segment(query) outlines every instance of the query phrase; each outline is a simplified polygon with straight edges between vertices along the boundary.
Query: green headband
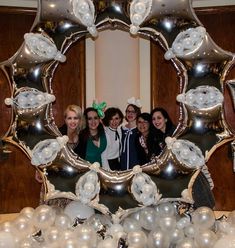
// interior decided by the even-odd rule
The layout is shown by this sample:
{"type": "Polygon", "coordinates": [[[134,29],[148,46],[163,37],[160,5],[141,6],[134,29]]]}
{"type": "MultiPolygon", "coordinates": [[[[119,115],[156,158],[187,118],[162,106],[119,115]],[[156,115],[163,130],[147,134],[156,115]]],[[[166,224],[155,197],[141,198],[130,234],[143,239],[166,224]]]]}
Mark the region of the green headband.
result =
{"type": "Polygon", "coordinates": [[[104,111],[103,111],[107,105],[106,102],[102,102],[98,104],[98,103],[93,102],[92,107],[97,110],[99,117],[102,118],[105,116],[104,111]]]}

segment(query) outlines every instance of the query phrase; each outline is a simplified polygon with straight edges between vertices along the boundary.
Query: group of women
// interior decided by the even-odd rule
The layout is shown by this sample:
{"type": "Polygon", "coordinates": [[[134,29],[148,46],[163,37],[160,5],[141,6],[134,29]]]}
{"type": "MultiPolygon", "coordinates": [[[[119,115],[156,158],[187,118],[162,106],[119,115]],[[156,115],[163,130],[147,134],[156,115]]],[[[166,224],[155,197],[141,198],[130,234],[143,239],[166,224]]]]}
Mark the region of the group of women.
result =
{"type": "Polygon", "coordinates": [[[175,127],[170,118],[166,110],[162,108],[155,108],[149,113],[145,112],[141,114],[141,108],[133,103],[127,105],[124,116],[119,108],[111,107],[105,110],[103,119],[101,119],[99,111],[93,107],[86,108],[83,114],[81,108],[76,105],[69,105],[64,113],[65,123],[60,129],[61,134],[69,136],[68,144],[78,156],[92,163],[99,162],[104,169],[111,170],[127,170],[132,168],[136,165],[142,165],[149,162],[161,153],[165,145],[165,138],[173,134],[175,127]]]}

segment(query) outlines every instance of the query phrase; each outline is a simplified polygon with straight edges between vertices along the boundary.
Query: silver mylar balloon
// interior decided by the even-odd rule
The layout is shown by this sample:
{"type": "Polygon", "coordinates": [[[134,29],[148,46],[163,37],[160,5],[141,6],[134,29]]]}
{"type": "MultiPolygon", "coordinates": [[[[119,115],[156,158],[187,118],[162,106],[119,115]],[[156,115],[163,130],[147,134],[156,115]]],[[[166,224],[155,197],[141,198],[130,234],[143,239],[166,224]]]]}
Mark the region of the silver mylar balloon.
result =
{"type": "MultiPolygon", "coordinates": [[[[53,88],[51,84],[59,60],[63,62],[63,55],[73,43],[84,37],[95,36],[98,31],[110,28],[116,28],[149,38],[159,42],[169,55],[176,49],[176,54],[172,59],[173,65],[179,73],[181,82],[180,93],[184,94],[200,86],[209,86],[214,87],[222,93],[224,79],[229,70],[235,63],[234,54],[225,51],[216,45],[205,30],[195,14],[190,0],[181,1],[163,0],[126,1],[76,0],[67,1],[61,0],[38,0],[38,10],[36,19],[30,31],[33,38],[43,35],[50,45],[48,49],[43,42],[37,44],[36,38],[31,40],[32,47],[38,49],[32,50],[26,41],[22,45],[12,58],[0,64],[0,68],[3,70],[8,81],[11,94],[7,99],[12,99],[24,88],[35,89],[43,93],[50,94],[53,88]],[[193,51],[191,38],[182,40],[182,44],[174,41],[188,30],[194,41],[198,39],[198,34],[195,30],[204,30],[199,43],[193,51]]],[[[195,206],[213,206],[212,193],[207,183],[201,180],[202,175],[193,168],[187,167],[185,163],[177,159],[172,152],[171,148],[165,148],[162,154],[150,163],[141,167],[144,173],[148,174],[156,185],[163,198],[181,198],[181,193],[190,185],[195,206]],[[205,188],[205,196],[201,197],[201,187],[205,188]],[[203,199],[210,199],[204,204],[203,199]],[[191,178],[195,178],[191,185],[191,178]]],[[[234,135],[226,123],[223,112],[223,103],[206,109],[202,108],[195,109],[182,104],[180,108],[181,115],[180,122],[174,136],[195,143],[205,156],[205,162],[217,147],[232,139],[234,135]]],[[[53,139],[60,135],[54,121],[51,102],[39,108],[35,108],[13,111],[12,123],[3,140],[14,144],[24,151],[29,158],[31,158],[31,150],[40,142],[46,139],[53,139]]],[[[80,159],[66,147],[63,147],[54,160],[48,165],[40,165],[38,169],[44,171],[45,199],[66,197],[71,200],[77,199],[74,190],[77,182],[85,172],[90,170],[90,163],[80,159]]],[[[92,201],[93,207],[110,215],[119,211],[119,216],[124,215],[132,208],[138,208],[139,204],[134,198],[130,192],[131,185],[134,174],[132,170],[121,172],[111,172],[101,169],[97,169],[101,190],[99,194],[99,202],[92,201]],[[120,209],[125,209],[122,213],[120,209]]],[[[52,223],[52,215],[44,209],[36,209],[33,218],[38,228],[43,228],[52,223]]],[[[82,209],[78,206],[69,210],[73,217],[80,215],[86,218],[93,215],[88,207],[82,209]]],[[[197,216],[194,221],[199,225],[205,226],[212,225],[212,216],[207,214],[205,223],[197,216]]],[[[140,230],[134,219],[124,222],[127,230],[140,230]]],[[[25,106],[26,100],[23,94],[19,101],[25,106]]],[[[34,98],[28,98],[34,107],[34,98]]],[[[157,235],[152,236],[153,240],[157,240],[157,235]]],[[[170,212],[170,208],[162,211],[170,212]]],[[[156,247],[158,241],[153,241],[156,247]]],[[[145,222],[150,221],[147,216],[145,222]]],[[[43,100],[39,95],[39,101],[43,100]]]]}

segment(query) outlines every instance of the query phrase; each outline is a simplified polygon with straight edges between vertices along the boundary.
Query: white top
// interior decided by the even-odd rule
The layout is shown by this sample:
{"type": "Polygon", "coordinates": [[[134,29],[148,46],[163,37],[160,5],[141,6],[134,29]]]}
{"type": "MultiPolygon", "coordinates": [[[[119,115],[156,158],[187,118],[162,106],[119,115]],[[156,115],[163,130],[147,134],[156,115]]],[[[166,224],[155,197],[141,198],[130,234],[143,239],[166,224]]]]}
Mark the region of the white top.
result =
{"type": "Polygon", "coordinates": [[[104,127],[106,137],[107,141],[107,145],[105,150],[102,154],[101,156],[102,158],[102,167],[105,169],[110,170],[110,169],[108,161],[110,159],[120,158],[121,146],[121,129],[119,126],[117,130],[116,130],[109,127],[104,127]]]}

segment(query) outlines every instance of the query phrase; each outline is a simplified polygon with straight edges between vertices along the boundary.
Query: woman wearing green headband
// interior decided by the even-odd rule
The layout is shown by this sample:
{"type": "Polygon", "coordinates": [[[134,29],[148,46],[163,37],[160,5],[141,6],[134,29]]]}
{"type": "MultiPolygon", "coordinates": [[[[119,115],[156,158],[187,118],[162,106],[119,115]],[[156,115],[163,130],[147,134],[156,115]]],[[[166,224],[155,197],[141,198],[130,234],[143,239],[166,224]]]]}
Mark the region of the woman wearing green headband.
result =
{"type": "Polygon", "coordinates": [[[98,113],[97,109],[93,108],[94,107],[89,107],[84,111],[84,115],[86,122],[86,128],[80,132],[79,137],[79,144],[76,150],[75,151],[80,157],[92,163],[97,162],[102,163],[101,159],[101,155],[105,149],[107,144],[107,142],[103,126],[100,121],[100,117],[98,113]]]}

